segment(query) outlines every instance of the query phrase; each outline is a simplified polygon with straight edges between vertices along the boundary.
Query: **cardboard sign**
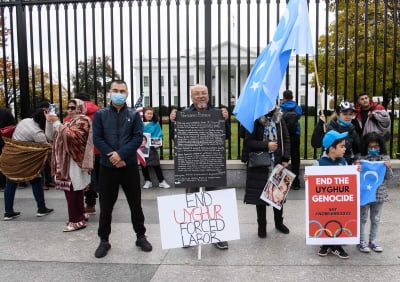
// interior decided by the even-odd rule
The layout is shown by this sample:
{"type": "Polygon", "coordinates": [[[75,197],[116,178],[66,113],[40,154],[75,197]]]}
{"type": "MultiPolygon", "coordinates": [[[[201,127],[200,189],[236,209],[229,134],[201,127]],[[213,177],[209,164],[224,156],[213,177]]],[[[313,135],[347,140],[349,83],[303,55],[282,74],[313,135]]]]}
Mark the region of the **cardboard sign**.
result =
{"type": "Polygon", "coordinates": [[[157,197],[160,226],[162,245],[162,249],[177,248],[188,246],[193,246],[240,239],[239,225],[235,189],[223,189],[225,190],[210,191],[188,194],[183,194],[157,197]]]}
{"type": "Polygon", "coordinates": [[[359,185],[360,181],[359,177],[359,173],[356,166],[310,166],[305,168],[306,182],[306,243],[311,245],[316,244],[326,245],[345,244],[358,244],[360,227],[359,222],[359,201],[359,185]]]}

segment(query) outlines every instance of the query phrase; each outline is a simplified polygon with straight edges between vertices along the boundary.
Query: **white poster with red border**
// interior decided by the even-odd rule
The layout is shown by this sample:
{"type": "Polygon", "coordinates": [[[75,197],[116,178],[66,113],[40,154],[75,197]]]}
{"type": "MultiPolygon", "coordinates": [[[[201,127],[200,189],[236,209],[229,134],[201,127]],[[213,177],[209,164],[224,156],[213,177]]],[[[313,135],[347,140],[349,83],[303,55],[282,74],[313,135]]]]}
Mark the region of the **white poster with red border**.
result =
{"type": "Polygon", "coordinates": [[[360,208],[359,204],[360,202],[359,193],[360,180],[359,173],[356,166],[309,166],[305,168],[306,182],[306,245],[312,245],[316,244],[323,245],[358,244],[360,228],[359,220],[360,208]]]}

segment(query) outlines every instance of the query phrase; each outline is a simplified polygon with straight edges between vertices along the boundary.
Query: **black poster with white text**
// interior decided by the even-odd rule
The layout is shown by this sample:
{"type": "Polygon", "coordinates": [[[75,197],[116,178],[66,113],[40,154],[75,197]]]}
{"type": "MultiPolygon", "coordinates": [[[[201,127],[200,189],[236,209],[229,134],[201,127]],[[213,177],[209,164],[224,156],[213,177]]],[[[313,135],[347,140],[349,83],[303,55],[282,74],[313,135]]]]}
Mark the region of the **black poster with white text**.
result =
{"type": "Polygon", "coordinates": [[[225,122],[219,109],[209,111],[185,111],[177,112],[174,135],[175,145],[175,187],[215,187],[226,186],[226,168],[225,145],[225,122]]]}

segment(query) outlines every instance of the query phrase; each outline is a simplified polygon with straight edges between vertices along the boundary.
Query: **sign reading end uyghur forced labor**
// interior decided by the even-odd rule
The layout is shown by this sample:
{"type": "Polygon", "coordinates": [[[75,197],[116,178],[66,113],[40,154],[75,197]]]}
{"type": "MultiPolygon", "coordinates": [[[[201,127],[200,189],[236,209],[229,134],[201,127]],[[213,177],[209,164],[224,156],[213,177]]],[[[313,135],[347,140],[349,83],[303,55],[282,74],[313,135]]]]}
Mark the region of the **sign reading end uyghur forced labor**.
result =
{"type": "Polygon", "coordinates": [[[345,244],[358,244],[360,227],[359,222],[359,182],[359,173],[356,166],[310,166],[305,168],[306,179],[306,243],[311,245],[316,244],[326,245],[345,244]]]}
{"type": "Polygon", "coordinates": [[[226,186],[226,163],[225,140],[225,123],[220,110],[209,110],[205,111],[178,111],[174,129],[175,153],[174,163],[175,165],[175,187],[217,187],[226,186]]]}
{"type": "Polygon", "coordinates": [[[163,249],[186,247],[232,240],[240,239],[239,225],[235,189],[225,189],[223,190],[201,192],[190,194],[183,194],[168,196],[161,196],[157,198],[160,226],[162,245],[163,249]]]}

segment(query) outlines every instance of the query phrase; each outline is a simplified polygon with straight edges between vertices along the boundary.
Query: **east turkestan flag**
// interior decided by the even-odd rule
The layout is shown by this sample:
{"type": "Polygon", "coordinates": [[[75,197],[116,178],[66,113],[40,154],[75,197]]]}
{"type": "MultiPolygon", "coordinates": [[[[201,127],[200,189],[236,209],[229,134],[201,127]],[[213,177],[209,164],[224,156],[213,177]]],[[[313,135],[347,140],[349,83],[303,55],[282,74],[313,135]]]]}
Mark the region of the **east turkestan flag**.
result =
{"type": "Polygon", "coordinates": [[[386,172],[386,167],[383,161],[374,161],[372,162],[364,160],[361,160],[360,186],[360,205],[362,206],[372,202],[376,202],[376,193],[379,186],[383,183],[386,172]]]}
{"type": "Polygon", "coordinates": [[[294,51],[298,54],[308,54],[313,55],[314,51],[312,45],[311,33],[308,14],[307,0],[290,0],[283,15],[280,20],[272,41],[267,46],[258,57],[247,79],[233,112],[241,123],[249,132],[253,131],[255,120],[260,117],[266,114],[272,110],[278,97],[279,89],[287,67],[292,51],[294,51]]]}

